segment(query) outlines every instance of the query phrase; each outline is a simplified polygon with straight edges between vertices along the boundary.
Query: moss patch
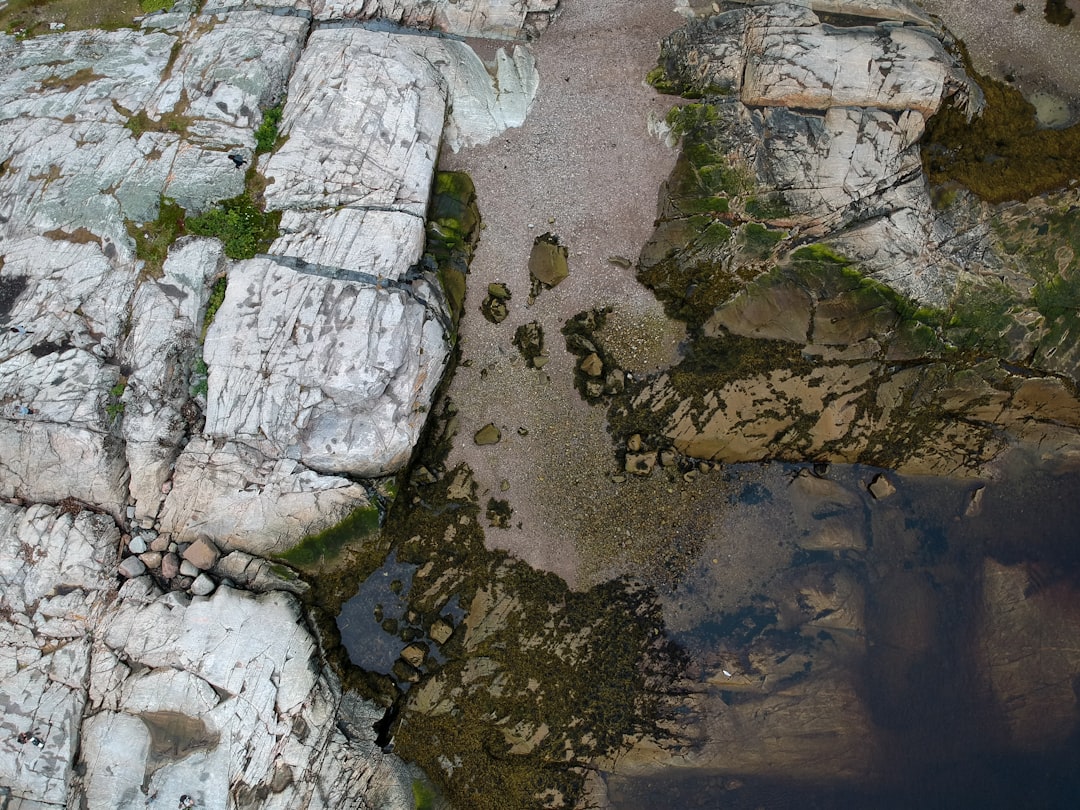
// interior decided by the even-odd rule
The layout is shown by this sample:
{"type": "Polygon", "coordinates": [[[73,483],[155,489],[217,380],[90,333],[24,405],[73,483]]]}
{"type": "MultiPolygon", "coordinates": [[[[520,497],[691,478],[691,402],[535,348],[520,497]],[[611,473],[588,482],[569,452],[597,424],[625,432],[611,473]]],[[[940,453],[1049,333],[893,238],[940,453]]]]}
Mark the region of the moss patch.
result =
{"type": "Polygon", "coordinates": [[[0,29],[18,37],[26,37],[48,32],[51,23],[64,23],[66,30],[97,29],[111,30],[131,26],[135,18],[146,12],[137,0],[101,0],[97,3],[84,0],[10,0],[0,12],[0,29]]]}
{"type": "Polygon", "coordinates": [[[303,569],[311,569],[340,552],[346,545],[369,536],[377,530],[380,524],[380,508],[376,505],[368,505],[357,508],[337,524],[319,533],[305,537],[296,545],[277,556],[283,561],[303,569]]]}
{"type": "Polygon", "coordinates": [[[130,221],[126,222],[127,231],[136,243],[136,256],[145,262],[143,273],[156,279],[161,276],[164,262],[167,257],[169,249],[176,239],[185,233],[185,210],[171,199],[161,198],[157,219],[150,222],[139,225],[130,221]]]}
{"type": "Polygon", "coordinates": [[[475,188],[470,176],[463,172],[440,172],[435,175],[432,197],[429,207],[425,259],[436,271],[446,297],[454,325],[458,325],[464,306],[468,269],[479,237],[480,215],[477,205],[475,188]]]}
{"type": "Polygon", "coordinates": [[[284,107],[284,99],[277,104],[265,110],[260,124],[255,130],[254,135],[256,146],[256,154],[262,154],[272,151],[279,142],[279,126],[284,107]]]}
{"type": "Polygon", "coordinates": [[[265,212],[258,206],[250,193],[246,192],[235,197],[221,201],[205,213],[187,219],[186,223],[189,233],[218,238],[223,242],[225,255],[237,260],[253,258],[257,253],[267,250],[278,234],[281,211],[265,212]]]}
{"type": "Polygon", "coordinates": [[[986,107],[977,118],[969,123],[964,113],[954,106],[946,104],[928,123],[922,143],[923,164],[931,183],[939,186],[954,182],[961,184],[983,199],[993,203],[1027,199],[1043,192],[1063,188],[1075,179],[1080,161],[1080,124],[1064,129],[1040,129],[1035,118],[1035,108],[1012,86],[975,73],[965,53],[964,59],[969,75],[974,76],[986,96],[986,107]]]}

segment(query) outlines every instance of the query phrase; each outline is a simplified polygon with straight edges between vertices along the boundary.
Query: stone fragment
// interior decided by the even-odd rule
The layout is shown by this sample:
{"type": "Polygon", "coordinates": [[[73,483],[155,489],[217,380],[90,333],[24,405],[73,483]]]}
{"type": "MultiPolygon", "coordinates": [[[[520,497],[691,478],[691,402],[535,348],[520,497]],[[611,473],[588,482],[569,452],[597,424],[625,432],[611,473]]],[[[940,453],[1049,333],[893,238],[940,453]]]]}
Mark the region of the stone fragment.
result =
{"type": "Polygon", "coordinates": [[[882,500],[896,493],[896,488],[884,474],[877,474],[870,484],[868,489],[872,496],[877,500],[882,500]]]}
{"type": "Polygon", "coordinates": [[[427,650],[425,646],[421,644],[410,644],[403,649],[401,653],[401,658],[412,666],[418,668],[422,667],[427,654],[427,650]]]}
{"type": "Polygon", "coordinates": [[[501,432],[493,423],[488,423],[474,434],[474,443],[481,446],[487,445],[491,445],[499,443],[501,439],[501,432]]]}
{"type": "Polygon", "coordinates": [[[627,440],[627,448],[630,452],[637,453],[642,449],[643,444],[643,440],[640,433],[634,433],[627,440]]]}
{"type": "Polygon", "coordinates": [[[137,535],[132,538],[128,544],[128,550],[133,554],[137,555],[146,552],[148,548],[148,545],[142,535],[137,535]]]}
{"type": "Polygon", "coordinates": [[[433,623],[428,633],[429,637],[436,643],[442,645],[449,639],[453,632],[453,626],[448,622],[440,618],[433,623]]]}
{"type": "Polygon", "coordinates": [[[197,538],[183,553],[183,559],[189,562],[202,571],[208,570],[214,567],[220,557],[220,552],[213,542],[206,538],[197,538]]]}
{"type": "Polygon", "coordinates": [[[199,568],[187,560],[181,560],[179,566],[179,572],[184,577],[193,578],[198,576],[201,572],[199,568]]]}
{"type": "Polygon", "coordinates": [[[180,558],[174,553],[171,552],[164,554],[161,560],[161,574],[164,579],[169,580],[173,579],[179,574],[180,568],[180,558]]]}
{"type": "Polygon", "coordinates": [[[985,486],[979,486],[971,493],[969,502],[965,510],[965,517],[976,517],[982,513],[983,500],[985,492],[985,486]]]}
{"type": "Polygon", "coordinates": [[[559,238],[549,232],[535,238],[528,265],[531,276],[541,283],[550,287],[556,286],[568,276],[568,251],[566,247],[559,244],[559,238]]]}
{"type": "Polygon", "coordinates": [[[163,557],[160,552],[149,551],[139,555],[138,558],[145,564],[148,569],[155,569],[159,567],[162,561],[163,557]]]}
{"type": "Polygon", "coordinates": [[[653,452],[627,453],[624,468],[626,472],[641,476],[647,476],[654,470],[657,460],[657,455],[654,450],[653,452]]]}
{"type": "Polygon", "coordinates": [[[591,377],[599,377],[603,372],[603,364],[599,356],[595,353],[591,353],[581,360],[579,368],[582,372],[591,377]]]}

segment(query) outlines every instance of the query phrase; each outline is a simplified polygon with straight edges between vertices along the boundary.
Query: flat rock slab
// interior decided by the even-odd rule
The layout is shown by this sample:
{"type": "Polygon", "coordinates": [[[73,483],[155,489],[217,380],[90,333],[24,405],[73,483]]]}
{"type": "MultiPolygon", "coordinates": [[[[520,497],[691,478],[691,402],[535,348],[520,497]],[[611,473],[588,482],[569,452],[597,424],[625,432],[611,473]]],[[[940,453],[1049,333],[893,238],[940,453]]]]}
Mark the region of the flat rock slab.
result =
{"type": "Polygon", "coordinates": [[[334,280],[280,266],[269,258],[237,263],[231,270],[225,299],[205,339],[204,354],[210,369],[205,435],[240,440],[274,457],[291,456],[314,470],[370,477],[392,473],[406,463],[426,419],[425,411],[440,379],[448,352],[442,323],[407,289],[384,289],[375,285],[334,280]]]}
{"type": "Polygon", "coordinates": [[[740,96],[745,105],[776,105],[812,109],[849,106],[862,106],[893,110],[916,110],[928,117],[938,110],[949,86],[963,84],[964,76],[939,40],[924,31],[902,27],[835,29],[813,24],[817,18],[796,7],[772,6],[753,12],[746,31],[747,63],[740,96]]]}
{"type": "Polygon", "coordinates": [[[425,58],[396,47],[389,34],[359,29],[326,29],[313,32],[289,83],[289,97],[280,127],[287,139],[268,161],[263,172],[271,184],[266,191],[267,208],[308,210],[350,206],[398,210],[424,218],[446,109],[445,86],[441,75],[425,58]]]}

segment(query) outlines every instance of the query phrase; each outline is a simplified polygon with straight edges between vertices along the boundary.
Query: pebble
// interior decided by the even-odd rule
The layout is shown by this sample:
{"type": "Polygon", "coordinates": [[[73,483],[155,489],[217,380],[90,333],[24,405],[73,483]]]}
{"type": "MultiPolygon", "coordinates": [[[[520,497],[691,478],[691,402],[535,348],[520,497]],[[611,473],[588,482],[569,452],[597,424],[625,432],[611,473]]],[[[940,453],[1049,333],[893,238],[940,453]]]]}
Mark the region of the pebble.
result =
{"type": "Polygon", "coordinates": [[[161,574],[164,579],[172,579],[178,575],[180,568],[180,561],[178,556],[174,553],[170,552],[163,556],[161,562],[161,574]]]}
{"type": "Polygon", "coordinates": [[[180,564],[179,570],[181,575],[185,577],[189,577],[193,578],[199,576],[200,570],[194,564],[184,559],[180,564]]]}
{"type": "Polygon", "coordinates": [[[143,575],[147,570],[145,564],[137,557],[130,556],[122,560],[118,568],[120,574],[124,577],[130,579],[143,575]]]}
{"type": "Polygon", "coordinates": [[[197,596],[206,596],[213,592],[216,586],[212,578],[204,573],[200,573],[194,580],[190,587],[191,592],[197,596]]]}
{"type": "Polygon", "coordinates": [[[158,536],[150,542],[149,547],[151,551],[160,552],[166,552],[170,544],[168,537],[158,536]]]}
{"type": "Polygon", "coordinates": [[[136,507],[133,505],[127,507],[126,512],[126,516],[129,521],[133,520],[135,516],[136,512],[136,507]]]}
{"type": "Polygon", "coordinates": [[[128,545],[128,550],[133,554],[141,554],[147,551],[148,547],[146,542],[141,535],[139,535],[132,538],[128,545]]]}
{"type": "Polygon", "coordinates": [[[163,558],[161,552],[150,551],[139,555],[139,559],[150,569],[154,569],[159,567],[163,558]]]}
{"type": "Polygon", "coordinates": [[[209,570],[215,565],[220,557],[220,552],[214,544],[208,538],[199,538],[186,549],[182,553],[183,558],[201,570],[209,570]]]}

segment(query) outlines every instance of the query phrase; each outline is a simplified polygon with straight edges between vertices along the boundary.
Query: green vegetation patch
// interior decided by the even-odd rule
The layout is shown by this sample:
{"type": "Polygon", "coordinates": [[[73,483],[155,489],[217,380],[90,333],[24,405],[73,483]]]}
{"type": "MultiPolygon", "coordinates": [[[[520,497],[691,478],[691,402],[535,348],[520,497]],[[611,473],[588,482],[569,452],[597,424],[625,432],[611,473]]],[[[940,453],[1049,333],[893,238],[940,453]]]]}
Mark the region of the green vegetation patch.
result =
{"type": "Polygon", "coordinates": [[[128,233],[134,239],[136,246],[136,256],[145,262],[143,273],[153,278],[160,278],[169,249],[176,239],[185,233],[186,214],[183,208],[172,200],[164,198],[160,201],[158,215],[155,220],[140,225],[130,221],[126,222],[128,233]]]}
{"type": "Polygon", "coordinates": [[[1076,179],[1080,156],[1080,124],[1064,129],[1040,129],[1035,118],[1035,108],[1012,86],[975,73],[965,53],[964,60],[968,73],[975,78],[986,96],[986,107],[978,117],[969,122],[965,114],[954,105],[945,105],[928,123],[922,143],[923,164],[931,183],[940,186],[956,181],[986,201],[996,203],[1012,200],[1025,200],[1043,192],[1063,188],[1076,179]]]}
{"type": "Polygon", "coordinates": [[[254,135],[256,146],[256,154],[268,153],[274,149],[279,140],[279,127],[284,107],[284,100],[265,110],[260,125],[256,128],[254,135]]]}
{"type": "Polygon", "coordinates": [[[771,255],[774,250],[787,235],[787,231],[771,229],[757,222],[751,222],[743,226],[740,231],[740,245],[745,256],[751,259],[763,259],[771,255]]]}
{"type": "Polygon", "coordinates": [[[961,350],[987,354],[1005,355],[1009,349],[1005,335],[1015,322],[1011,314],[1020,302],[1014,291],[1002,282],[992,282],[988,284],[967,283],[960,285],[948,312],[945,334],[949,342],[961,350]]]}
{"type": "Polygon", "coordinates": [[[250,194],[246,192],[237,196],[220,202],[204,213],[186,220],[187,230],[193,234],[218,238],[223,242],[225,255],[233,259],[250,259],[258,253],[266,251],[278,234],[281,216],[281,211],[264,212],[255,202],[250,194]]]}
{"type": "Polygon", "coordinates": [[[480,231],[480,216],[476,200],[475,187],[468,173],[439,171],[435,175],[431,202],[429,206],[425,259],[434,265],[445,293],[455,328],[463,311],[466,289],[466,278],[480,231]]]}
{"type": "Polygon", "coordinates": [[[62,23],[66,30],[99,29],[112,30],[131,26],[135,18],[148,11],[136,0],[96,0],[92,3],[85,0],[10,0],[0,11],[0,29],[19,38],[23,38],[49,32],[51,23],[62,23]]]}
{"type": "Polygon", "coordinates": [[[372,504],[359,507],[338,523],[316,534],[305,537],[296,545],[277,556],[283,561],[302,569],[310,569],[339,553],[346,545],[362,539],[376,532],[380,524],[381,515],[379,506],[372,504]]]}

